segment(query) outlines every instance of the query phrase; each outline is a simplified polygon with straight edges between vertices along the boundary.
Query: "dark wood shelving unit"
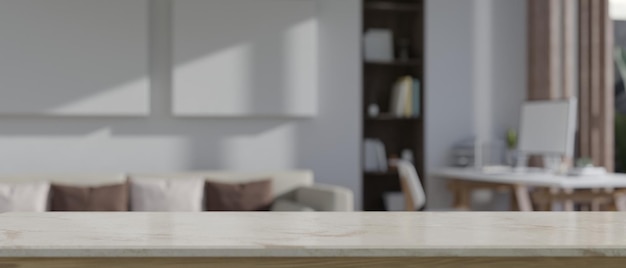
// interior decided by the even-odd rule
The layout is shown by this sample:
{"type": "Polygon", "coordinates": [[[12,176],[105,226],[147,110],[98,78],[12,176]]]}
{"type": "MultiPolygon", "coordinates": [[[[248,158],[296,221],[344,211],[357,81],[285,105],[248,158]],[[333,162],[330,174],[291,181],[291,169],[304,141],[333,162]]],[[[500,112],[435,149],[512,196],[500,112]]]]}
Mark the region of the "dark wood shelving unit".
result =
{"type": "Polygon", "coordinates": [[[365,1],[364,6],[366,11],[385,11],[408,12],[418,12],[421,10],[421,6],[416,3],[403,2],[391,1],[365,1]]]}
{"type": "Polygon", "coordinates": [[[381,116],[373,117],[365,117],[365,120],[368,121],[401,121],[410,122],[419,121],[423,118],[421,117],[399,117],[387,115],[379,115],[381,116]]]}
{"type": "Polygon", "coordinates": [[[386,172],[364,172],[364,174],[371,178],[372,177],[377,177],[394,176],[398,176],[398,172],[394,171],[390,171],[386,172]]]}
{"type": "MultiPolygon", "coordinates": [[[[424,98],[427,93],[425,86],[423,73],[424,57],[424,0],[363,0],[363,32],[373,28],[380,28],[389,29],[393,32],[395,51],[398,52],[400,40],[409,41],[409,59],[400,60],[399,55],[395,55],[396,60],[388,61],[367,61],[363,58],[363,99],[362,103],[363,123],[363,139],[370,138],[380,139],[385,144],[387,156],[400,156],[402,150],[409,149],[414,153],[415,165],[420,178],[424,178],[424,126],[423,122],[424,112],[424,98]],[[420,81],[421,89],[419,117],[399,117],[389,114],[389,106],[393,86],[399,78],[407,75],[414,77],[420,81]],[[369,104],[378,104],[381,114],[375,117],[370,117],[367,112],[369,104]]],[[[367,211],[381,211],[386,210],[383,198],[385,192],[394,192],[401,191],[399,179],[397,171],[391,170],[387,172],[362,172],[363,209],[367,211]]]]}
{"type": "Polygon", "coordinates": [[[375,65],[382,66],[395,66],[402,67],[400,66],[413,67],[421,67],[421,61],[419,60],[412,59],[410,60],[399,60],[386,62],[384,61],[367,61],[363,63],[366,65],[370,65],[377,66],[375,65]]]}

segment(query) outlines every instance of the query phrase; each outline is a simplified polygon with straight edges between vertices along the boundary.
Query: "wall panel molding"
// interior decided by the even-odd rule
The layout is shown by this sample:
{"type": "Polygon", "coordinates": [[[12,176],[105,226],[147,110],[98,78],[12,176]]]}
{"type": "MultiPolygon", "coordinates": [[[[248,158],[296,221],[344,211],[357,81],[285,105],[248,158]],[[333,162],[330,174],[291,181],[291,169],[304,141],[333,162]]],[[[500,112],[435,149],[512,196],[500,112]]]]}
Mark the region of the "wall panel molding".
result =
{"type": "Polygon", "coordinates": [[[173,4],[173,115],[178,116],[205,117],[311,117],[317,115],[318,83],[318,34],[317,1],[251,0],[175,0],[173,4]]]}
{"type": "Polygon", "coordinates": [[[91,0],[2,0],[0,4],[0,94],[0,115],[72,116],[144,116],[150,113],[150,84],[148,70],[148,0],[119,0],[113,1],[91,0]]]}

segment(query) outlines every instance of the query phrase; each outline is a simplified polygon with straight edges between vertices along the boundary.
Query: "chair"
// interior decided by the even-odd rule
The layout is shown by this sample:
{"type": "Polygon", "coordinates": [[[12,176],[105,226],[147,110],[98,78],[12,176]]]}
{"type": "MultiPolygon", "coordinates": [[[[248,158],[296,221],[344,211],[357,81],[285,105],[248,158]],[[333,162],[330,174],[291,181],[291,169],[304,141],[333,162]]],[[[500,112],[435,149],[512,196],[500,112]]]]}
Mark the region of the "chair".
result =
{"type": "Polygon", "coordinates": [[[395,164],[396,164],[398,170],[402,191],[404,195],[405,205],[405,209],[408,211],[415,211],[419,210],[423,208],[426,202],[426,197],[425,192],[419,178],[419,176],[414,166],[411,162],[403,160],[397,160],[395,164]]]}

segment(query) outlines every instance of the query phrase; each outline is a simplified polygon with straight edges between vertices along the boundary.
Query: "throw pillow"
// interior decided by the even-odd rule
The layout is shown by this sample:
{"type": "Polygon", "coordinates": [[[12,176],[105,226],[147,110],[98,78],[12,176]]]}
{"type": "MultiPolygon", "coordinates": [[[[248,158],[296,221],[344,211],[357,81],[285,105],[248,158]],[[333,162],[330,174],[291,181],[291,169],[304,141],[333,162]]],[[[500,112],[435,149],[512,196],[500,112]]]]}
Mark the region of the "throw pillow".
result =
{"type": "Polygon", "coordinates": [[[234,184],[222,183],[210,181],[206,182],[205,188],[206,210],[209,211],[258,211],[269,210],[272,200],[272,181],[269,179],[246,183],[234,184]]]}
{"type": "Polygon", "coordinates": [[[128,211],[128,184],[118,184],[96,187],[77,187],[61,185],[52,185],[51,211],[128,211]]]}
{"type": "Polygon", "coordinates": [[[4,184],[0,184],[0,213],[5,212],[45,212],[47,209],[50,186],[50,184],[46,182],[37,182],[35,183],[26,183],[4,184]]]}
{"type": "Polygon", "coordinates": [[[154,211],[189,212],[198,212],[202,211],[202,207],[204,179],[200,178],[184,179],[151,179],[147,178],[141,179],[134,178],[130,180],[131,194],[131,211],[154,211]]]}

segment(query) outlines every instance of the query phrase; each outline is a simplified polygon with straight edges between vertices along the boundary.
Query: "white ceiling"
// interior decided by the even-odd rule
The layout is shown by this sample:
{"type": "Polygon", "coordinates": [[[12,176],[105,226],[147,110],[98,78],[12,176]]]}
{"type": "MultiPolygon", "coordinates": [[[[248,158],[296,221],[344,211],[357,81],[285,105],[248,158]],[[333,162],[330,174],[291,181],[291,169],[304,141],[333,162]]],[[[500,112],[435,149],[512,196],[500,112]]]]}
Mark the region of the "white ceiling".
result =
{"type": "Polygon", "coordinates": [[[610,0],[610,11],[611,17],[615,20],[626,20],[626,0],[610,0]]]}

